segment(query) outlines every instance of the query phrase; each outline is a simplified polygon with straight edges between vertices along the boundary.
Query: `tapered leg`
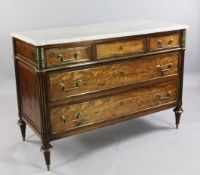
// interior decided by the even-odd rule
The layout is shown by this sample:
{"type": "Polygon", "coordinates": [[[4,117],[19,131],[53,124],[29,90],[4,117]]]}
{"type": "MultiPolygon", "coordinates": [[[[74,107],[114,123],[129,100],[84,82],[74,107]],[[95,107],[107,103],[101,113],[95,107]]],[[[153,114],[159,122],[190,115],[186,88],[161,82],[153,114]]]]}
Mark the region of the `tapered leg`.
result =
{"type": "Polygon", "coordinates": [[[52,146],[49,144],[45,145],[42,145],[41,148],[41,152],[43,152],[46,164],[48,172],[50,169],[50,153],[52,149],[52,146]]]}
{"type": "Polygon", "coordinates": [[[180,121],[181,115],[183,113],[183,109],[181,107],[177,107],[174,109],[175,115],[176,125],[176,129],[178,129],[180,121]]]}
{"type": "Polygon", "coordinates": [[[17,123],[20,127],[21,132],[23,140],[24,141],[25,141],[26,131],[26,123],[21,119],[19,119],[17,123]]]}

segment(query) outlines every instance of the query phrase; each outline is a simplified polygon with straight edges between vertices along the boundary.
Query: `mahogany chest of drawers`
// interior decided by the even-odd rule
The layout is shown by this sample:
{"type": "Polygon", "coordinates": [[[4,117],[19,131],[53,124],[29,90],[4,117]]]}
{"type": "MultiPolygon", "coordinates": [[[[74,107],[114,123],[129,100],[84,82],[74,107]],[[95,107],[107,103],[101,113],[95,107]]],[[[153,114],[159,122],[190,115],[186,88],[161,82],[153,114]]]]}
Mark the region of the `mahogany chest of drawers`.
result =
{"type": "Polygon", "coordinates": [[[167,23],[161,23],[153,21],[126,21],[124,22],[116,22],[74,27],[34,31],[17,33],[13,33],[14,59],[16,76],[19,116],[18,124],[20,125],[23,140],[25,140],[25,134],[26,124],[31,127],[36,134],[41,138],[42,143],[41,150],[44,154],[47,167],[49,170],[50,160],[51,141],[110,125],[170,108],[174,108],[177,129],[182,111],[183,70],[184,66],[185,36],[187,26],[167,23]]]}

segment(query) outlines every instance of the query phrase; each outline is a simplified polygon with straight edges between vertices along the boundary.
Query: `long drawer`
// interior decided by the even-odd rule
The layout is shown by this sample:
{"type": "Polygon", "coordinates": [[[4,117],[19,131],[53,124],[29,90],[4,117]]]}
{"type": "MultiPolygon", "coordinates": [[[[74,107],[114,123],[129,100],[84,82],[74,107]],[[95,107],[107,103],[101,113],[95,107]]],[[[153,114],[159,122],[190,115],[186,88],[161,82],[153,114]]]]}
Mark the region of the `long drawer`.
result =
{"type": "Polygon", "coordinates": [[[79,127],[90,124],[103,121],[122,116],[128,114],[133,114],[137,112],[149,109],[172,102],[176,102],[177,96],[177,82],[172,81],[172,82],[157,84],[150,87],[145,87],[137,89],[134,89],[130,91],[121,93],[114,96],[105,97],[100,99],[95,100],[69,106],[63,107],[58,107],[51,109],[50,113],[51,117],[52,129],[53,134],[54,134],[79,127]]]}
{"type": "Polygon", "coordinates": [[[147,57],[142,59],[125,61],[107,65],[103,66],[95,67],[87,69],[72,71],[56,72],[49,74],[48,80],[49,84],[49,91],[50,97],[49,95],[50,100],[59,100],[68,97],[86,93],[95,92],[112,88],[119,87],[125,85],[132,84],[145,81],[167,76],[174,75],[178,75],[178,67],[180,55],[179,52],[172,52],[174,53],[162,54],[155,56],[147,57]]]}

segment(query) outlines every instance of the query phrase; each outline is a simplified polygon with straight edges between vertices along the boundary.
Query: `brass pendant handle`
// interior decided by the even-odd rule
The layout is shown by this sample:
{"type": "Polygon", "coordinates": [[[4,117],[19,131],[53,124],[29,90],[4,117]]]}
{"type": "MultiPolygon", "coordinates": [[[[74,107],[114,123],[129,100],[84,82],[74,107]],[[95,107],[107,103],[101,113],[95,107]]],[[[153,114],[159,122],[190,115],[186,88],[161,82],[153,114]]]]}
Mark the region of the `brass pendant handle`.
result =
{"type": "Polygon", "coordinates": [[[158,41],[158,45],[162,46],[163,42],[161,39],[159,40],[158,41]]]}
{"type": "Polygon", "coordinates": [[[78,50],[75,54],[74,52],[74,59],[78,59],[80,56],[80,52],[78,50]]]}
{"type": "Polygon", "coordinates": [[[80,126],[82,124],[83,120],[82,116],[83,118],[83,116],[81,112],[78,112],[76,115],[76,121],[75,121],[78,126],[80,126]]]}
{"type": "Polygon", "coordinates": [[[81,85],[81,80],[76,80],[78,81],[75,81],[73,85],[66,87],[67,86],[63,83],[60,83],[61,92],[62,91],[63,91],[67,92],[71,90],[72,89],[79,88],[81,85]]]}
{"type": "Polygon", "coordinates": [[[159,101],[161,101],[166,100],[170,98],[172,94],[171,91],[168,91],[167,95],[164,97],[163,97],[158,93],[157,92],[156,97],[158,97],[159,101]]]}
{"type": "Polygon", "coordinates": [[[60,117],[62,118],[64,125],[66,122],[66,117],[64,116],[60,117]]]}
{"type": "Polygon", "coordinates": [[[79,58],[80,56],[80,52],[78,51],[74,53],[72,58],[68,59],[64,59],[64,58],[63,54],[58,54],[57,57],[60,61],[61,62],[70,62],[75,60],[79,58]]]}
{"type": "Polygon", "coordinates": [[[174,41],[173,37],[172,39],[171,37],[168,43],[169,45],[173,43],[174,41]]]}
{"type": "Polygon", "coordinates": [[[162,65],[157,65],[156,67],[158,71],[160,71],[163,75],[163,73],[171,70],[173,66],[173,63],[169,63],[169,64],[166,69],[161,66],[162,65]]]}

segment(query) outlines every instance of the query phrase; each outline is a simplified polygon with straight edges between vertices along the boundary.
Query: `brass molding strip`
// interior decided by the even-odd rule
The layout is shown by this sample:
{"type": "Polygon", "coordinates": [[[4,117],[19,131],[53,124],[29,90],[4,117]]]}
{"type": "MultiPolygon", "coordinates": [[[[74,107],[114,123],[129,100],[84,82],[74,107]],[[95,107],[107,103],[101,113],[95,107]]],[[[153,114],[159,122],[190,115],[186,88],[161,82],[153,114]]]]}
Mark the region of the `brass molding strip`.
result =
{"type": "Polygon", "coordinates": [[[45,67],[45,61],[44,52],[44,48],[41,47],[37,47],[36,50],[36,62],[38,70],[38,72],[43,72],[43,70],[45,67]]]}

